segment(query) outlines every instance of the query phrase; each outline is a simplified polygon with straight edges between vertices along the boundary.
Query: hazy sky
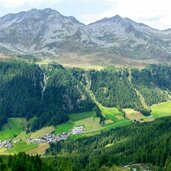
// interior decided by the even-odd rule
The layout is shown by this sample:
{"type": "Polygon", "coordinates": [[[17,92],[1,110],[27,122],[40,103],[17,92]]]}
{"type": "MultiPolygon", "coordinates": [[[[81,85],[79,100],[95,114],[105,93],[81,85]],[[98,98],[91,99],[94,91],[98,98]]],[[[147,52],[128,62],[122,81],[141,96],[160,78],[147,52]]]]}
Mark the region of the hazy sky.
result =
{"type": "Polygon", "coordinates": [[[90,23],[102,18],[107,17],[111,17],[117,14],[123,17],[127,17],[132,19],[138,22],[141,22],[158,29],[164,29],[171,28],[171,0],[0,0],[0,17],[8,13],[19,12],[19,11],[28,10],[34,8],[42,9],[45,8],[52,8],[58,11],[64,15],[70,16],[74,16],[80,21],[86,24],[90,23]]]}

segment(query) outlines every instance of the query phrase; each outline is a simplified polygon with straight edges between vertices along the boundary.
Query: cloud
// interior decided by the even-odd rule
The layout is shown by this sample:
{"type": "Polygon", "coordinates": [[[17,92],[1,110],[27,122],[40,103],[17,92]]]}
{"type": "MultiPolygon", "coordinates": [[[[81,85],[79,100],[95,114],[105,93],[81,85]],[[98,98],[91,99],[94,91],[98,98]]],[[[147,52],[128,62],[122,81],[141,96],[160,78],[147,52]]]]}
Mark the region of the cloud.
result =
{"type": "Polygon", "coordinates": [[[60,0],[0,0],[1,4],[2,7],[8,9],[15,9],[28,6],[40,6],[46,4],[52,4],[52,5],[54,4],[58,1],[60,0]]]}

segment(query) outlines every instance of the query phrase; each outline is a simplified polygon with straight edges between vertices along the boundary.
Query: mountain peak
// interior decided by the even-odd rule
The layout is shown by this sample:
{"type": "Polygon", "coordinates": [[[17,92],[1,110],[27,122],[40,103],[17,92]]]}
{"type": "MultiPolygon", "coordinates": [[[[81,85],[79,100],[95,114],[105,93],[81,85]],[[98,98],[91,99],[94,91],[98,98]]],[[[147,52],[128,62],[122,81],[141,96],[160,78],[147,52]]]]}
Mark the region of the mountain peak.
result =
{"type": "Polygon", "coordinates": [[[111,23],[109,24],[115,23],[119,23],[117,24],[122,23],[124,22],[124,18],[123,18],[119,15],[115,15],[115,16],[108,18],[106,17],[102,19],[95,22],[96,23],[92,23],[89,25],[98,24],[102,24],[100,23],[106,24],[111,23]]]}
{"type": "Polygon", "coordinates": [[[112,17],[109,19],[118,20],[122,20],[123,19],[120,15],[116,15],[112,17]]]}

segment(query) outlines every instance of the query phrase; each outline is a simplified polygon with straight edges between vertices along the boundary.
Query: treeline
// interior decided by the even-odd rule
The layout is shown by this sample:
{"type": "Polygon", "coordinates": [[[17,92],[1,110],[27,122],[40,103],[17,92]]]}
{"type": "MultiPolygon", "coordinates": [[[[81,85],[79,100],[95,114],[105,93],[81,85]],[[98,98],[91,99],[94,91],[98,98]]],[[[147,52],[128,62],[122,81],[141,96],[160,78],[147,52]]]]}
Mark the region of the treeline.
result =
{"type": "Polygon", "coordinates": [[[34,156],[30,156],[25,154],[26,153],[20,152],[19,154],[12,156],[11,155],[9,156],[0,157],[0,170],[3,171],[10,171],[8,170],[15,171],[54,171],[53,166],[48,165],[48,163],[47,162],[43,162],[39,156],[38,155],[34,156]]]}
{"type": "Polygon", "coordinates": [[[171,170],[171,119],[169,116],[168,118],[160,119],[155,121],[151,123],[137,124],[127,127],[117,128],[93,137],[85,138],[74,140],[68,140],[63,142],[59,142],[55,144],[51,144],[49,149],[47,150],[47,154],[58,156],[56,162],[57,167],[61,170],[78,170],[95,171],[104,166],[110,167],[114,165],[118,165],[122,166],[134,164],[138,163],[141,164],[151,164],[153,169],[150,170],[161,171],[167,171],[171,170]]]}
{"type": "Polygon", "coordinates": [[[86,92],[83,86],[72,76],[70,72],[59,65],[49,65],[41,68],[37,65],[23,62],[15,61],[10,62],[0,62],[0,125],[2,126],[6,121],[8,117],[24,117],[29,120],[30,118],[35,117],[34,122],[30,122],[28,130],[32,130],[40,128],[46,125],[55,125],[64,122],[68,120],[68,114],[71,113],[93,110],[94,103],[86,92]]]}

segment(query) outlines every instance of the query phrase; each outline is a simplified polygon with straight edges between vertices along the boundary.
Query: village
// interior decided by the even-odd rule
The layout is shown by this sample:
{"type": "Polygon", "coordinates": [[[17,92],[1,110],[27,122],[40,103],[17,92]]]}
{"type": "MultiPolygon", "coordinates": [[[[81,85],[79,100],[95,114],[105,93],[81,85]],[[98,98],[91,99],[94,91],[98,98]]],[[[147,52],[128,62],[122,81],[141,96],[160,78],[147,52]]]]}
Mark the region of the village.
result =
{"type": "MultiPolygon", "coordinates": [[[[78,126],[74,127],[70,133],[63,132],[63,133],[57,135],[53,134],[47,134],[39,138],[35,139],[30,139],[32,138],[27,139],[27,143],[39,144],[46,143],[53,143],[68,139],[70,136],[71,135],[78,135],[83,133],[84,131],[84,126],[82,125],[83,126],[78,126]]],[[[0,140],[0,148],[5,148],[9,149],[13,147],[13,145],[21,141],[22,140],[13,141],[12,139],[8,139],[3,141],[0,140]]]]}

